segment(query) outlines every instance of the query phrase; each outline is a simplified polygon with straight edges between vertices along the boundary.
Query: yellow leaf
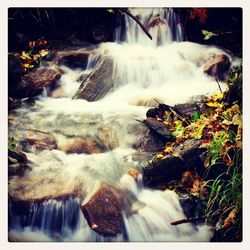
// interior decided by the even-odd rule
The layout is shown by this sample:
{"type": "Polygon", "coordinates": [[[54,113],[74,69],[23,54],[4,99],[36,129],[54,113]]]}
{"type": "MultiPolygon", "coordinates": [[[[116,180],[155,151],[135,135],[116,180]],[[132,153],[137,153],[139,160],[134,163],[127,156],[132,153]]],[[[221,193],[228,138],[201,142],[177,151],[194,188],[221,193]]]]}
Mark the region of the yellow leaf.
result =
{"type": "Polygon", "coordinates": [[[156,155],[156,158],[159,159],[163,158],[163,154],[160,153],[156,155]]]}
{"type": "Polygon", "coordinates": [[[31,58],[28,53],[27,53],[24,51],[22,51],[22,53],[20,57],[23,59],[27,59],[25,58],[30,59],[31,59],[31,58]]]}
{"type": "Polygon", "coordinates": [[[210,107],[221,108],[223,107],[223,104],[216,102],[209,102],[205,104],[210,107]]]}
{"type": "Polygon", "coordinates": [[[235,207],[230,213],[226,219],[225,219],[223,227],[226,228],[227,228],[232,224],[235,222],[236,214],[237,209],[235,207]]]}
{"type": "Polygon", "coordinates": [[[23,66],[21,67],[28,69],[29,68],[33,68],[34,66],[34,65],[26,63],[20,65],[23,66]]]}
{"type": "Polygon", "coordinates": [[[49,51],[48,53],[48,50],[42,49],[44,50],[40,50],[39,53],[41,57],[43,57],[47,55],[48,55],[49,51]]]}
{"type": "Polygon", "coordinates": [[[166,147],[164,151],[166,153],[172,153],[173,152],[173,148],[171,147],[166,147]]]}

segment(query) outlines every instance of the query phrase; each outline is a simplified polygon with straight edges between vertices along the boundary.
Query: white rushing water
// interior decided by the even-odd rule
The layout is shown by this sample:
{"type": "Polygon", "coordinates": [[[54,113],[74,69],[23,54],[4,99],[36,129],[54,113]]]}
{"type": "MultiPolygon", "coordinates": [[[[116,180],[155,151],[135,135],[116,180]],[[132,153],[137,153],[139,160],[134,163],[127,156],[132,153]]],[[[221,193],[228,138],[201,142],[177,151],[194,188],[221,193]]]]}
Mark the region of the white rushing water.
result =
{"type": "MultiPolygon", "coordinates": [[[[22,130],[38,130],[54,135],[62,150],[69,141],[68,137],[99,138],[107,132],[106,138],[117,145],[104,153],[83,154],[66,153],[60,150],[45,150],[41,152],[30,151],[27,155],[33,168],[29,176],[42,176],[59,171],[66,174],[68,181],[73,183],[79,176],[83,178],[84,188],[87,194],[91,190],[94,183],[103,181],[119,187],[128,192],[132,192],[135,198],[134,204],[144,204],[137,208],[137,213],[129,216],[124,215],[125,229],[125,234],[115,237],[102,237],[90,229],[79,208],[80,199],[74,198],[62,201],[48,200],[41,204],[32,204],[28,211],[23,215],[10,214],[10,225],[9,238],[18,241],[208,241],[211,236],[210,228],[203,226],[196,227],[191,224],[185,224],[171,227],[170,222],[185,218],[183,211],[179,203],[177,195],[171,191],[160,191],[147,189],[126,174],[131,167],[140,170],[146,159],[135,159],[136,150],[131,146],[138,140],[139,134],[135,133],[139,120],[145,119],[145,115],[148,108],[157,105],[157,101],[171,105],[193,101],[220,92],[215,80],[203,73],[203,66],[213,55],[225,53],[220,49],[183,41],[182,29],[178,17],[172,9],[135,9],[130,12],[140,17],[143,23],[149,25],[149,31],[153,37],[152,41],[143,33],[136,23],[127,17],[127,41],[123,43],[102,43],[97,50],[97,55],[89,57],[89,63],[85,71],[74,70],[64,67],[64,73],[60,81],[60,90],[50,97],[42,96],[30,107],[24,106],[17,110],[13,124],[10,128],[10,133],[14,135],[22,130]],[[115,63],[114,74],[118,75],[120,80],[115,83],[115,87],[103,99],[93,102],[71,99],[81,83],[76,80],[82,75],[86,75],[93,70],[97,60],[108,54],[115,63]]],[[[221,82],[221,87],[225,90],[225,85],[221,82]]]]}

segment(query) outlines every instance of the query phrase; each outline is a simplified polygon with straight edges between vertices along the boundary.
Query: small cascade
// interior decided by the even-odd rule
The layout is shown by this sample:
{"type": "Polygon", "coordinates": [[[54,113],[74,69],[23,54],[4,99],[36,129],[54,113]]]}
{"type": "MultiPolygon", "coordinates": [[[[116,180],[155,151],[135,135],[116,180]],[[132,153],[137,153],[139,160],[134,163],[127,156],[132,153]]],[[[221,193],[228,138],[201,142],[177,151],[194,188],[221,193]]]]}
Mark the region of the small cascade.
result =
{"type": "Polygon", "coordinates": [[[179,41],[177,42],[183,41],[183,34],[182,27],[180,23],[180,19],[178,15],[174,11],[172,8],[130,8],[130,12],[139,19],[148,31],[152,36],[152,41],[148,39],[148,37],[141,30],[137,23],[129,17],[126,16],[127,36],[127,42],[130,44],[139,44],[157,47],[163,45],[172,43],[174,41],[179,41]]]}
{"type": "Polygon", "coordinates": [[[20,239],[24,240],[27,235],[33,232],[40,239],[47,238],[45,241],[133,241],[208,241],[211,236],[210,228],[203,226],[194,226],[190,224],[184,224],[177,227],[169,225],[171,222],[185,217],[179,202],[178,197],[174,191],[155,191],[143,188],[140,184],[139,178],[137,183],[130,175],[124,174],[118,183],[119,187],[123,190],[127,197],[133,196],[131,208],[132,214],[128,215],[124,212],[124,232],[116,237],[104,237],[97,234],[89,228],[84,217],[80,209],[80,200],[77,198],[68,198],[61,200],[50,200],[37,204],[30,204],[28,209],[18,212],[18,204],[9,208],[9,217],[11,215],[10,228],[14,227],[16,229],[10,231],[9,236],[12,239],[20,239]],[[171,211],[170,213],[165,211],[171,211]]]}
{"type": "Polygon", "coordinates": [[[14,224],[15,226],[19,225],[20,228],[25,228],[29,227],[36,231],[40,231],[44,232],[50,236],[57,235],[57,234],[64,238],[66,236],[75,229],[76,229],[79,221],[80,212],[79,209],[79,198],[69,198],[58,201],[54,200],[48,200],[41,203],[31,203],[28,208],[24,213],[20,212],[18,216],[14,215],[18,209],[19,204],[14,204],[14,206],[10,208],[9,215],[10,213],[11,218],[9,227],[11,228],[14,224]]]}

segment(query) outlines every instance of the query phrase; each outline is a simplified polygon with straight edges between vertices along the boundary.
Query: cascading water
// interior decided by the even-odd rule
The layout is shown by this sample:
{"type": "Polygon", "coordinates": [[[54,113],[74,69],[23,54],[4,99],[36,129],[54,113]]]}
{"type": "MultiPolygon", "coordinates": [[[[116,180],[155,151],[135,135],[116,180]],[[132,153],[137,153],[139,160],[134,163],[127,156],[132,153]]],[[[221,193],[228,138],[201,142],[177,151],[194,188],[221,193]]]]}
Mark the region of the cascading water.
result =
{"type": "MultiPolygon", "coordinates": [[[[91,194],[98,183],[103,182],[119,187],[127,193],[133,194],[132,206],[136,207],[136,213],[128,215],[124,212],[123,217],[125,227],[122,234],[115,237],[108,237],[100,236],[89,227],[80,209],[80,198],[66,197],[58,200],[50,199],[38,203],[34,202],[20,211],[10,202],[9,209],[9,238],[13,241],[208,241],[211,236],[210,229],[206,226],[194,226],[190,224],[184,224],[177,227],[169,225],[171,222],[185,217],[177,196],[172,190],[158,191],[144,188],[141,182],[137,182],[127,173],[130,168],[140,169],[148,159],[147,155],[136,151],[133,147],[140,135],[135,132],[138,125],[138,120],[143,120],[148,107],[157,106],[157,101],[172,105],[198,99],[219,92],[218,85],[214,80],[203,73],[203,65],[211,56],[225,52],[219,49],[183,41],[182,29],[177,16],[172,9],[135,9],[130,10],[134,15],[138,16],[148,29],[154,39],[150,41],[134,21],[126,16],[127,36],[127,41],[123,43],[104,43],[97,48],[95,56],[90,56],[88,65],[85,71],[74,70],[64,67],[64,74],[59,82],[60,94],[54,91],[50,96],[42,96],[31,106],[24,105],[15,111],[9,131],[10,136],[15,137],[27,131],[40,131],[53,135],[57,143],[57,149],[45,150],[38,152],[32,147],[27,149],[27,156],[33,169],[27,174],[28,185],[40,178],[39,186],[40,190],[46,191],[46,180],[51,177],[57,180],[58,192],[66,193],[77,185],[82,189],[85,197],[91,194]],[[115,64],[113,71],[115,82],[113,87],[105,97],[100,100],[92,102],[70,99],[81,84],[76,80],[82,75],[86,75],[93,70],[99,60],[105,56],[109,56],[115,64]],[[75,137],[93,140],[98,144],[101,139],[104,143],[102,152],[86,153],[77,154],[70,151],[70,144],[75,137]]],[[[32,192],[36,194],[36,185],[32,192]]],[[[220,86],[225,89],[223,82],[220,86]]],[[[17,184],[19,177],[15,178],[17,184]]]]}
{"type": "Polygon", "coordinates": [[[177,42],[183,41],[183,33],[182,28],[179,17],[172,8],[152,8],[154,9],[146,8],[131,8],[130,11],[134,16],[138,17],[147,29],[152,36],[152,40],[151,42],[145,34],[141,32],[140,28],[131,18],[126,16],[127,30],[126,37],[127,35],[127,42],[130,44],[140,44],[152,46],[152,45],[157,46],[161,45],[168,44],[174,41],[179,41],[177,42]]]}

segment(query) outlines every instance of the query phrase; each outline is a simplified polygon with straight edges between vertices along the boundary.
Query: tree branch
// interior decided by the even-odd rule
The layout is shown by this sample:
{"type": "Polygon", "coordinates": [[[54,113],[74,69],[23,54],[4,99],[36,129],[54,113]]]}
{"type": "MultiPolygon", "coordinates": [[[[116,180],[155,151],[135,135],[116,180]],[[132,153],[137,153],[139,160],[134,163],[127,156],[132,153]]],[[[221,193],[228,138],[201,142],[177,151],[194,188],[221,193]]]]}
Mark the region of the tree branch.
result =
{"type": "Polygon", "coordinates": [[[180,220],[175,221],[170,223],[172,224],[170,225],[177,225],[185,223],[200,221],[200,220],[203,221],[206,219],[206,216],[201,216],[203,217],[196,217],[188,218],[180,220]]]}
{"type": "Polygon", "coordinates": [[[132,14],[127,10],[123,8],[119,8],[119,10],[123,12],[133,19],[141,28],[150,39],[152,40],[152,37],[145,27],[140,21],[139,19],[132,14]]]}

